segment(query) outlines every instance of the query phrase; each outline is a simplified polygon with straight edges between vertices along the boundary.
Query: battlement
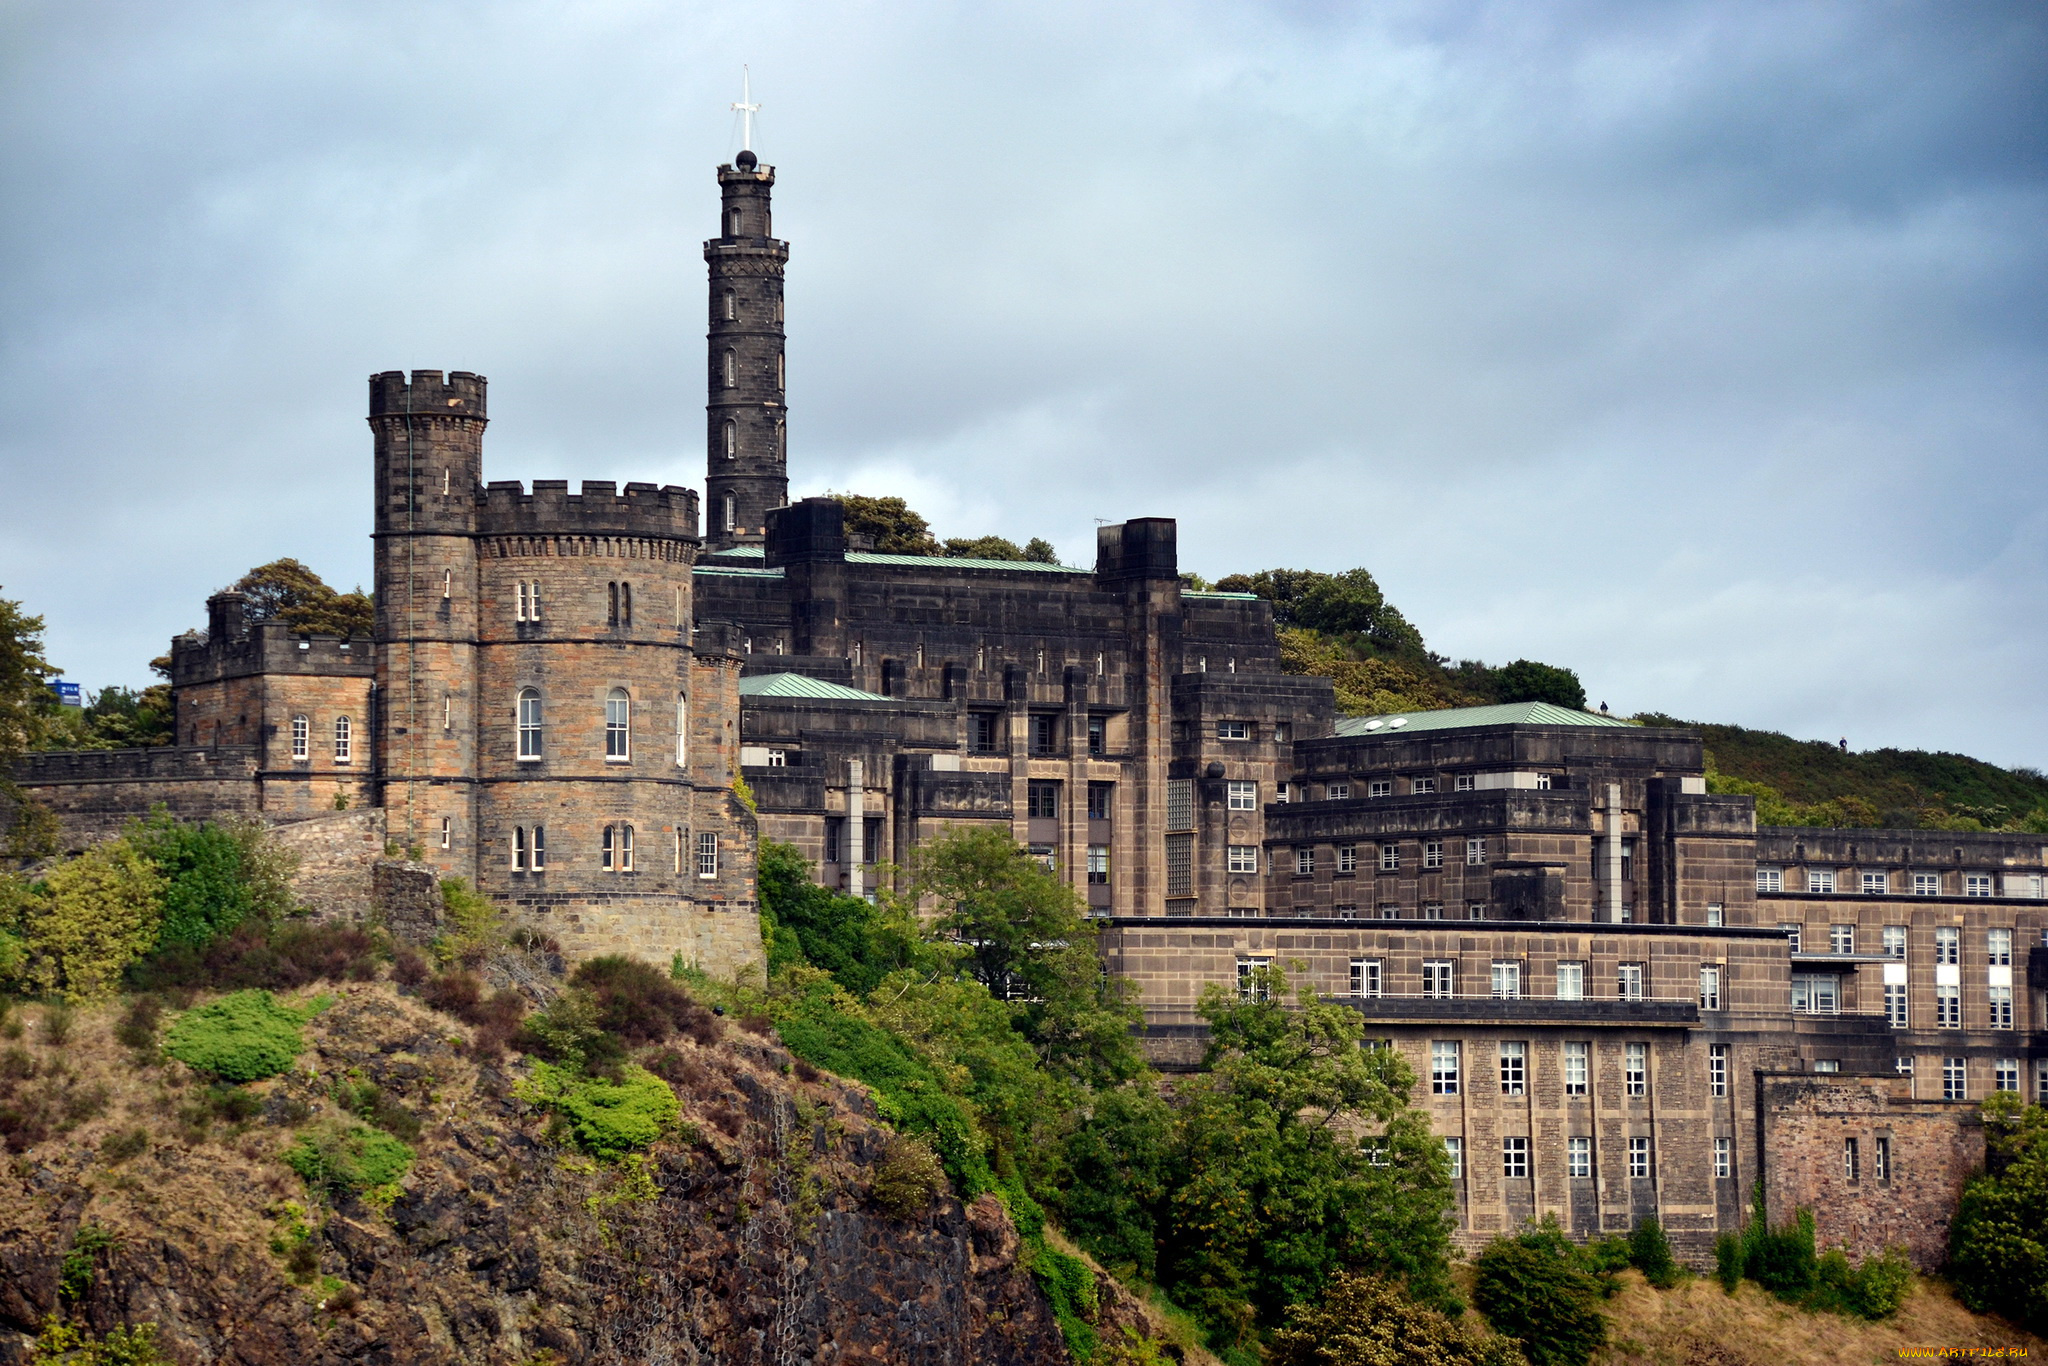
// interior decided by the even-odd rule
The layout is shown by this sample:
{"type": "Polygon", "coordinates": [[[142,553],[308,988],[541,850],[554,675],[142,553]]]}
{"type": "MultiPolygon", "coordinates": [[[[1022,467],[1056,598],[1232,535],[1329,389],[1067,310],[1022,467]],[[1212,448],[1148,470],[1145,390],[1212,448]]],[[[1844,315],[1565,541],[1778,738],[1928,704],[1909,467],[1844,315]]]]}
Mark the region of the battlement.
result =
{"type": "Polygon", "coordinates": [[[33,789],[41,785],[148,781],[250,779],[258,772],[259,752],[254,746],[160,746],[118,750],[30,752],[17,757],[12,764],[13,781],[33,789]]]}
{"type": "Polygon", "coordinates": [[[464,417],[486,420],[486,378],[470,372],[452,372],[443,377],[441,370],[413,370],[409,384],[404,371],[389,371],[371,375],[370,380],[370,418],[399,415],[464,417]]]}
{"type": "Polygon", "coordinates": [[[697,539],[698,494],[687,487],[630,482],[621,491],[614,481],[583,480],[580,493],[570,493],[567,480],[535,480],[529,494],[520,480],[491,481],[479,497],[477,527],[479,533],[529,535],[583,533],[697,539]]]}
{"type": "MultiPolygon", "coordinates": [[[[274,621],[242,622],[238,612],[231,615],[215,610],[215,629],[210,633],[188,632],[171,640],[171,680],[175,688],[259,674],[280,674],[369,677],[375,673],[375,642],[361,636],[347,641],[328,636],[298,636],[285,623],[274,621]]],[[[222,594],[208,604],[217,610],[222,594]]]]}

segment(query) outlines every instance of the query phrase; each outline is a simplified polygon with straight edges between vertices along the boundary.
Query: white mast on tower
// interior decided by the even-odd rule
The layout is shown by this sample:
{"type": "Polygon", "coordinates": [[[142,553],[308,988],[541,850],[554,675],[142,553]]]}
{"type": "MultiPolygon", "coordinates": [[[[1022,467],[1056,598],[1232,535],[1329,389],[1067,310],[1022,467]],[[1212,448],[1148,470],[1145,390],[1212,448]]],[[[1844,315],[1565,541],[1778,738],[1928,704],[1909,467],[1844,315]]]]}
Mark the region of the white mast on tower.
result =
{"type": "Polygon", "coordinates": [[[743,64],[743,89],[742,100],[731,105],[731,110],[742,113],[742,150],[750,151],[753,128],[753,115],[761,109],[760,103],[751,102],[750,87],[750,75],[748,67],[743,64]]]}

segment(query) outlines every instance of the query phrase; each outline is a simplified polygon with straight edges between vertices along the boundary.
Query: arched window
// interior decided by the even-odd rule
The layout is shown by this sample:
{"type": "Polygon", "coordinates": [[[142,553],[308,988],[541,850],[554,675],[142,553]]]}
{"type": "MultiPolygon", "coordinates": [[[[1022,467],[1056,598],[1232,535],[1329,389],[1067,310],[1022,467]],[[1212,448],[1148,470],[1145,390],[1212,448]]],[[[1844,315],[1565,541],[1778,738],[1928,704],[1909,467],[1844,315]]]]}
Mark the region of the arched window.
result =
{"type": "Polygon", "coordinates": [[[515,827],[513,832],[511,869],[516,872],[527,871],[529,854],[528,855],[527,830],[523,827],[515,827]]]}
{"type": "Polygon", "coordinates": [[[531,868],[534,873],[544,872],[546,863],[545,852],[545,827],[537,825],[531,831],[531,868]]]}
{"type": "Polygon", "coordinates": [[[336,717],[334,725],[334,759],[337,764],[346,764],[351,762],[352,754],[352,722],[348,716],[336,717]]]}
{"type": "Polygon", "coordinates": [[[612,688],[605,701],[605,757],[608,762],[624,762],[630,760],[630,696],[624,688],[612,688]]]}
{"type": "Polygon", "coordinates": [[[734,495],[728,492],[722,496],[721,522],[722,530],[730,532],[736,529],[736,500],[734,495]]]}
{"type": "Polygon", "coordinates": [[[688,722],[686,697],[678,695],[675,707],[675,761],[678,767],[686,766],[688,752],[687,729],[688,722]]]}
{"type": "Polygon", "coordinates": [[[723,438],[724,454],[727,459],[735,459],[737,454],[737,430],[736,421],[729,419],[723,425],[723,438]]]}
{"type": "Polygon", "coordinates": [[[309,758],[310,735],[310,719],[303,715],[293,716],[291,723],[291,757],[295,760],[305,760],[309,758]]]}
{"type": "Polygon", "coordinates": [[[633,872],[633,828],[630,824],[606,825],[602,833],[601,856],[601,867],[604,872],[633,872]]]}
{"type": "Polygon", "coordinates": [[[607,628],[616,628],[620,623],[620,612],[619,585],[615,582],[609,582],[607,586],[607,628]]]}
{"type": "Polygon", "coordinates": [[[727,290],[724,296],[724,315],[726,320],[732,321],[737,319],[737,303],[735,291],[727,290]]]}
{"type": "Polygon", "coordinates": [[[521,691],[518,696],[516,713],[518,742],[517,757],[523,761],[536,761],[542,758],[542,707],[540,694],[537,690],[529,688],[521,691]]]}
{"type": "Polygon", "coordinates": [[[736,351],[729,348],[725,353],[724,360],[724,387],[728,389],[736,388],[738,371],[736,351]]]}

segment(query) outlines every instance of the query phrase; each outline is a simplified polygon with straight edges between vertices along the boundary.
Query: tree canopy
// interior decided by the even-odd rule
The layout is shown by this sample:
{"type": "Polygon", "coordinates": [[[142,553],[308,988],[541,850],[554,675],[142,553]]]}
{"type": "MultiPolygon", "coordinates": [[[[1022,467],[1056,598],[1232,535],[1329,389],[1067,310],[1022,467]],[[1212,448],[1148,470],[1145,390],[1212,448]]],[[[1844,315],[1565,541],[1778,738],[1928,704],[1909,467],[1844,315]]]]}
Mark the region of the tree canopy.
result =
{"type": "Polygon", "coordinates": [[[973,558],[1058,564],[1056,548],[1044,538],[1034,537],[1023,546],[1003,536],[948,537],[942,544],[932,531],[929,522],[898,496],[878,496],[833,492],[827,495],[840,501],[844,509],[844,526],[848,535],[869,537],[877,553],[956,558],[973,558]]]}
{"type": "Polygon", "coordinates": [[[1567,708],[1584,709],[1586,698],[1584,688],[1575,671],[1526,659],[1520,659],[1492,671],[1495,699],[1500,702],[1544,702],[1567,708]]]}
{"type": "Polygon", "coordinates": [[[2038,1105],[2024,1105],[2014,1093],[2001,1092],[1983,1102],[1987,1148],[1987,1170],[1965,1186],[1951,1229],[1949,1274],[1961,1300],[1974,1311],[2001,1313],[2039,1333],[2048,1331],[2048,1111],[2038,1105]]]}
{"type": "Polygon", "coordinates": [[[1332,635],[1360,637],[1375,653],[1387,656],[1422,656],[1425,652],[1421,633],[1388,601],[1369,570],[1358,568],[1335,574],[1307,570],[1275,569],[1227,576],[1216,583],[1217,591],[1254,593],[1272,603],[1277,626],[1297,627],[1332,635]]]}
{"type": "Polygon", "coordinates": [[[43,638],[44,618],[25,613],[19,601],[0,598],[0,760],[40,747],[49,720],[57,709],[48,683],[58,672],[47,660],[43,638]]]}
{"type": "Polygon", "coordinates": [[[251,621],[277,620],[285,623],[297,634],[366,637],[374,634],[375,614],[373,599],[359,588],[348,593],[338,593],[308,567],[294,558],[282,558],[254,568],[229,587],[248,597],[247,613],[251,621]]]}

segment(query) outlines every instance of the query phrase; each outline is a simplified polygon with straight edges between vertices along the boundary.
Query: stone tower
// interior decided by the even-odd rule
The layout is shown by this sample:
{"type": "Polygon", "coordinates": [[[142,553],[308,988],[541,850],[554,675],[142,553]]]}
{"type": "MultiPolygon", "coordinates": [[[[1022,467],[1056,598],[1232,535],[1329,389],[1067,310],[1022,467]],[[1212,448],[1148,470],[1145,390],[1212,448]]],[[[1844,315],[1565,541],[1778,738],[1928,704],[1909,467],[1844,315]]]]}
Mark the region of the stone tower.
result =
{"type": "Polygon", "coordinates": [[[706,546],[713,550],[763,541],[767,510],[787,504],[783,287],[788,245],[772,238],[771,197],[775,169],[760,165],[751,150],[743,150],[732,164],[717,169],[722,195],[721,235],[704,244],[709,273],[706,546]]]}
{"type": "Polygon", "coordinates": [[[378,652],[375,679],[375,763],[391,839],[425,849],[448,872],[466,872],[474,857],[472,795],[477,619],[476,517],[481,485],[481,440],[486,423],[486,380],[472,373],[420,370],[383,372],[370,378],[369,423],[373,431],[375,472],[374,546],[378,652]]]}

